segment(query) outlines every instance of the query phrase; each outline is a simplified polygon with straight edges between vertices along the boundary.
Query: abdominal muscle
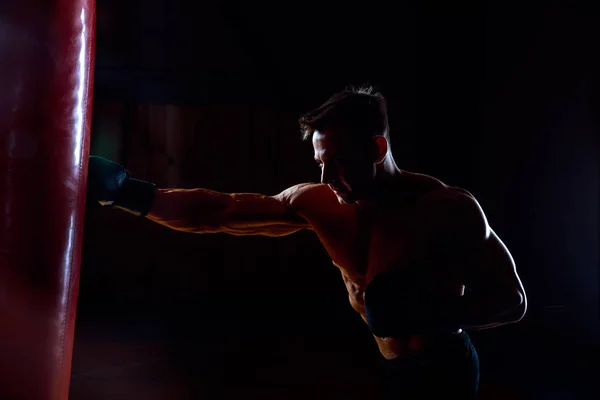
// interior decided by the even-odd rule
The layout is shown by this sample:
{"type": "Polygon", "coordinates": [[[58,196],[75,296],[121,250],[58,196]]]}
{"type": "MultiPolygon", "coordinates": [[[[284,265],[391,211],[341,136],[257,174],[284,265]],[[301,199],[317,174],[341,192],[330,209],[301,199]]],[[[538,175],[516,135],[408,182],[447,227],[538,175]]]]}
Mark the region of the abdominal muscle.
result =
{"type": "MultiPolygon", "coordinates": [[[[417,354],[427,349],[429,345],[433,345],[435,338],[420,334],[413,335],[401,338],[395,337],[381,337],[373,336],[383,357],[387,359],[392,359],[417,354]]],[[[359,313],[363,320],[367,323],[364,301],[364,290],[366,286],[361,280],[354,276],[352,279],[342,272],[342,275],[348,291],[350,303],[353,309],[359,313]]],[[[450,285],[443,291],[447,293],[452,292],[459,296],[464,295],[464,286],[460,285],[450,285]]],[[[457,334],[462,331],[459,329],[452,334],[457,334]]]]}

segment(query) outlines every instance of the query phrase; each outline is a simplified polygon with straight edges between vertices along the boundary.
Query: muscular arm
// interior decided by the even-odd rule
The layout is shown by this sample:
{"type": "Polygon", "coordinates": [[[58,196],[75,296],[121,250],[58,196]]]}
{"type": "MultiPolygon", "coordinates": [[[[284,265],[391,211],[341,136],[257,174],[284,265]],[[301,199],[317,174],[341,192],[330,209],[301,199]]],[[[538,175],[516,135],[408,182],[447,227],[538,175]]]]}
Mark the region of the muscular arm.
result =
{"type": "Polygon", "coordinates": [[[310,224],[296,213],[296,205],[303,196],[310,195],[312,184],[303,184],[294,186],[275,196],[250,193],[223,193],[205,189],[158,189],[154,204],[147,216],[152,221],[176,230],[197,233],[225,233],[235,235],[250,235],[283,236],[296,232],[302,229],[311,229],[310,224]]]}
{"type": "Polygon", "coordinates": [[[514,262],[507,249],[493,231],[490,236],[483,245],[482,257],[474,260],[464,267],[464,282],[468,290],[464,296],[444,302],[441,312],[462,328],[470,330],[476,330],[487,329],[519,321],[524,317],[527,307],[527,299],[520,280],[517,274],[514,262]]]}
{"type": "Polygon", "coordinates": [[[461,327],[467,329],[485,329],[520,321],[526,313],[527,299],[512,256],[495,232],[490,228],[483,212],[476,200],[469,195],[461,192],[452,193],[448,208],[444,209],[444,216],[439,221],[444,223],[440,231],[440,242],[436,244],[437,251],[436,262],[442,264],[442,268],[448,268],[450,274],[457,275],[467,288],[466,294],[462,297],[445,302],[441,306],[440,314],[446,314],[446,319],[451,320],[461,327]]]}
{"type": "Polygon", "coordinates": [[[444,188],[433,194],[423,202],[423,214],[418,217],[422,224],[416,234],[421,238],[413,243],[420,243],[420,258],[415,261],[419,264],[408,270],[390,271],[374,277],[365,290],[365,306],[367,322],[372,332],[379,337],[402,336],[415,333],[436,332],[453,332],[460,328],[472,330],[489,328],[519,321],[526,312],[526,297],[511,255],[494,232],[490,228],[483,212],[476,201],[470,194],[450,188],[444,188]],[[455,286],[460,283],[469,290],[462,296],[447,291],[448,285],[455,286]]]}

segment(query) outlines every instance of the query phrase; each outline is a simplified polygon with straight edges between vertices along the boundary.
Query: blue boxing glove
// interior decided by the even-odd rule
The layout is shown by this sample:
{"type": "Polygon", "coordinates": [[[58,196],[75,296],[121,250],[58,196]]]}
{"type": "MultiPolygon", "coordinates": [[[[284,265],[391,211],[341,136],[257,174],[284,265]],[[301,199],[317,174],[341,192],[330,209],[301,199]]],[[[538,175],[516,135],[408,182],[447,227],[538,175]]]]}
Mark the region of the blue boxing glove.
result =
{"type": "Polygon", "coordinates": [[[377,276],[370,282],[365,291],[365,306],[367,323],[372,333],[379,337],[404,337],[416,334],[437,334],[447,332],[454,332],[459,328],[458,319],[460,307],[460,297],[440,296],[431,288],[430,281],[424,277],[419,278],[400,272],[387,272],[377,276]]]}
{"type": "Polygon", "coordinates": [[[127,211],[140,216],[145,216],[149,211],[154,201],[156,187],[153,183],[131,178],[129,173],[123,166],[101,157],[95,156],[90,156],[88,170],[87,203],[93,203],[97,202],[103,205],[116,206],[127,211]]]}

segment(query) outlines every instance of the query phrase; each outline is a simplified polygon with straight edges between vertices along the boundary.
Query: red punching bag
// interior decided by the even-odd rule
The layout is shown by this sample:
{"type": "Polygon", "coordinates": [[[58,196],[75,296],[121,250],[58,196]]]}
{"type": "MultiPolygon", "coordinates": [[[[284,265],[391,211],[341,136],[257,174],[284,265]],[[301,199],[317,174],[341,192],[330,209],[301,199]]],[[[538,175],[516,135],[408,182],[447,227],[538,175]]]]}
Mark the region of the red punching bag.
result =
{"type": "Polygon", "coordinates": [[[95,0],[0,0],[0,400],[65,400],[68,396],[81,254],[90,128],[93,73],[95,0]]]}

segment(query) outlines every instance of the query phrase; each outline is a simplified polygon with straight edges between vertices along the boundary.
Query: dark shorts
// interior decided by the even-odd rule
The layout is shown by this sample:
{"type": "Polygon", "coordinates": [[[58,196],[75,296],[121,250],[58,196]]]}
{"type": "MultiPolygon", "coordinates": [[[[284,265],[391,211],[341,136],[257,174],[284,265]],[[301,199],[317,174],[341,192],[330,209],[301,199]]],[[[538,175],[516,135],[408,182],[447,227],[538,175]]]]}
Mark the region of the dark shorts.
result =
{"type": "Polygon", "coordinates": [[[468,335],[464,331],[460,334],[452,335],[440,340],[425,353],[409,357],[403,357],[390,360],[384,360],[384,370],[383,399],[428,399],[432,398],[455,399],[475,399],[477,394],[479,381],[479,361],[477,353],[468,335]]]}

